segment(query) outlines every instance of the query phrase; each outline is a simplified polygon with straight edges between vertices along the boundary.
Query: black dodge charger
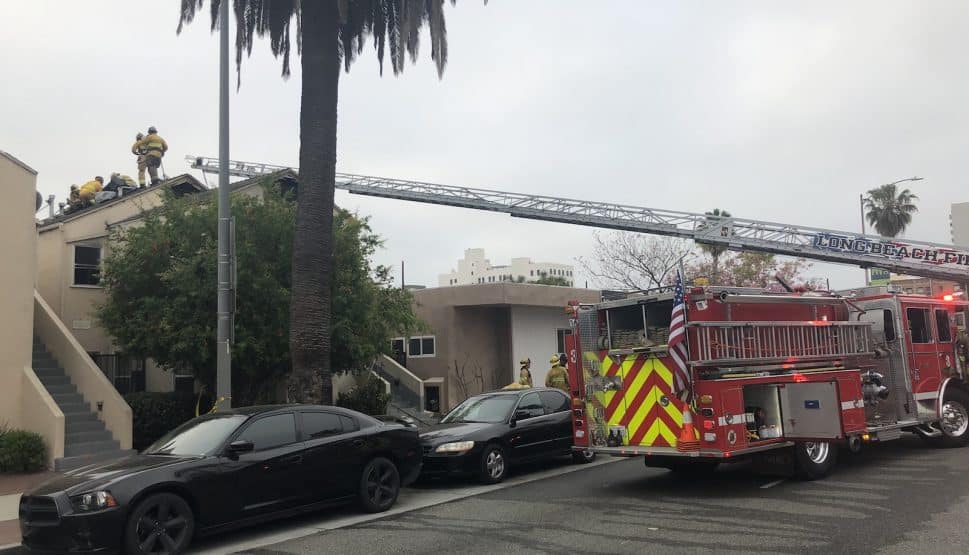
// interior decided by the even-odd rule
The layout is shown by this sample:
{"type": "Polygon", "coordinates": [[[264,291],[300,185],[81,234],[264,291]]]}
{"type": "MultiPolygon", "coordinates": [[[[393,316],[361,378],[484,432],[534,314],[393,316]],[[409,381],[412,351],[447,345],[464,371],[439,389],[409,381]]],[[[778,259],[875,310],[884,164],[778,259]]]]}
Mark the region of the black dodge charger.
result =
{"type": "Polygon", "coordinates": [[[122,549],[127,553],[182,553],[196,534],[207,534],[336,504],[357,501],[367,512],[387,511],[396,501],[400,487],[414,481],[421,471],[421,453],[416,429],[399,424],[385,423],[359,413],[334,407],[292,405],[242,408],[198,417],[177,428],[138,455],[69,472],[24,495],[19,506],[23,544],[32,550],[54,552],[115,551],[122,549]]]}
{"type": "Polygon", "coordinates": [[[518,390],[501,390],[470,397],[456,407],[443,418],[439,424],[422,429],[420,436],[424,457],[423,476],[428,477],[447,475],[472,475],[487,483],[497,483],[506,478],[510,465],[571,454],[576,462],[585,463],[594,459],[594,453],[590,451],[573,451],[573,435],[571,415],[571,401],[565,393],[555,388],[530,388],[518,390]]]}

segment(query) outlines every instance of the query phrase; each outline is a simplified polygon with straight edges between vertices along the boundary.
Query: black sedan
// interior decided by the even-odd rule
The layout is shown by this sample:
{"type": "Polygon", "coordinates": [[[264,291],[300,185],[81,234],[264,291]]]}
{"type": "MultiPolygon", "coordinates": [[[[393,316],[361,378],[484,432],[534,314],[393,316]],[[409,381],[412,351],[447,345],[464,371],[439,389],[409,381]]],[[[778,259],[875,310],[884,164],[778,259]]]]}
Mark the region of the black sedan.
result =
{"type": "Polygon", "coordinates": [[[400,487],[414,481],[420,473],[421,457],[417,429],[399,424],[384,423],[362,414],[340,408],[304,405],[244,407],[198,417],[173,430],[139,455],[71,471],[22,496],[20,507],[20,520],[23,544],[32,550],[62,553],[112,551],[177,554],[183,552],[196,534],[207,534],[355,500],[368,512],[387,511],[396,501],[400,487]]]}
{"type": "Polygon", "coordinates": [[[476,476],[485,483],[498,483],[506,477],[510,465],[571,454],[577,462],[590,462],[595,454],[591,452],[573,452],[571,401],[565,393],[555,388],[532,388],[519,390],[504,390],[481,394],[468,398],[444,417],[439,424],[421,430],[420,438],[424,457],[422,476],[428,477],[458,474],[468,474],[476,476]]]}

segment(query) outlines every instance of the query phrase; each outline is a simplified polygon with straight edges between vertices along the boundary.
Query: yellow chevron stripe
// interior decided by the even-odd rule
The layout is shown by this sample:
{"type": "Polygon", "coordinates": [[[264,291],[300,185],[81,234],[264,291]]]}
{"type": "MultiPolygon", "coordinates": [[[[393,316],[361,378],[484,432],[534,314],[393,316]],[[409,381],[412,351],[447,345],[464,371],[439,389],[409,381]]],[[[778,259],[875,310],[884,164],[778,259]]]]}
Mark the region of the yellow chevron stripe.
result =
{"type": "Polygon", "coordinates": [[[659,428],[659,433],[663,435],[664,439],[672,446],[675,447],[677,443],[677,435],[672,432],[666,425],[662,420],[658,419],[654,422],[656,422],[655,427],[659,428]]]}
{"type": "Polygon", "coordinates": [[[673,403],[669,403],[663,408],[666,412],[673,420],[679,427],[682,427],[683,421],[682,413],[673,403]]]}
{"type": "Polygon", "coordinates": [[[607,355],[603,357],[600,363],[600,370],[599,372],[600,376],[606,376],[609,369],[613,364],[613,360],[607,355]]]}
{"type": "Polygon", "coordinates": [[[673,381],[673,374],[660,359],[654,357],[655,365],[655,370],[659,373],[661,377],[668,385],[672,387],[673,381]]]}

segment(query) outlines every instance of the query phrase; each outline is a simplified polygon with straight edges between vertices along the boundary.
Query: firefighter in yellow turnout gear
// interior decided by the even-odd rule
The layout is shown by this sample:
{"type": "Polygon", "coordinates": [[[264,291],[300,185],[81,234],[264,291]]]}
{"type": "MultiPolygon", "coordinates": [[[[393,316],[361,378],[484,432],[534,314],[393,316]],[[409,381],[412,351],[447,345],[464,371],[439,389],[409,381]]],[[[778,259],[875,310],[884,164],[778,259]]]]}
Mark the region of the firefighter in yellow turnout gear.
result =
{"type": "Polygon", "coordinates": [[[151,185],[155,185],[159,182],[158,173],[162,158],[169,148],[164,139],[159,136],[156,128],[153,126],[148,129],[148,133],[136,146],[140,145],[141,150],[144,151],[145,161],[146,166],[151,179],[151,185]]]}
{"type": "Polygon", "coordinates": [[[136,136],[136,140],[132,146],[131,149],[132,154],[136,156],[138,175],[138,181],[139,187],[144,188],[145,186],[145,176],[147,168],[147,164],[145,156],[145,151],[142,146],[143,137],[145,135],[139,132],[136,136]]]}
{"type": "Polygon", "coordinates": [[[530,369],[531,362],[529,358],[525,358],[520,361],[520,373],[518,381],[512,383],[504,387],[503,389],[516,389],[529,388],[533,387],[532,379],[530,369]]]}
{"type": "Polygon", "coordinates": [[[563,355],[556,354],[551,357],[550,362],[553,365],[548,372],[545,383],[546,387],[552,387],[557,388],[567,393],[569,392],[568,373],[564,366],[565,360],[563,355]]]}

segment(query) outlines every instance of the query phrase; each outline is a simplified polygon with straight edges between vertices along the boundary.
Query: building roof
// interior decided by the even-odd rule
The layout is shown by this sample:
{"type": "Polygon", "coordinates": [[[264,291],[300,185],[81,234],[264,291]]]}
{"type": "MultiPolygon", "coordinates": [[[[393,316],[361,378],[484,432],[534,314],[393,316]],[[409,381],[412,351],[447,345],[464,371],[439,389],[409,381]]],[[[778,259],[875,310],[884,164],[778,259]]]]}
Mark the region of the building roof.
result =
{"type": "Polygon", "coordinates": [[[571,300],[587,303],[600,302],[601,292],[597,290],[570,287],[508,282],[448,286],[411,291],[416,302],[426,304],[448,305],[458,307],[491,306],[524,306],[564,308],[571,300]]]}
{"type": "Polygon", "coordinates": [[[0,157],[6,158],[8,160],[34,175],[37,175],[38,172],[25,163],[20,160],[12,155],[0,149],[0,157]]]}
{"type": "Polygon", "coordinates": [[[90,207],[78,211],[65,214],[59,214],[39,222],[39,232],[52,228],[53,224],[60,224],[88,216],[99,212],[108,207],[131,201],[151,192],[157,191],[159,187],[170,189],[177,195],[205,192],[207,190],[203,184],[189,174],[182,174],[163,181],[157,185],[143,189],[138,189],[121,197],[98,203],[90,207]]]}
{"type": "MultiPolygon", "coordinates": [[[[293,170],[286,169],[269,174],[250,178],[230,184],[229,189],[230,194],[236,193],[254,186],[269,182],[274,183],[281,182],[295,188],[297,175],[293,170]]],[[[198,193],[195,197],[199,202],[207,202],[218,190],[217,186],[216,188],[204,189],[198,193]]],[[[112,226],[122,224],[141,219],[146,212],[151,212],[159,208],[153,208],[111,223],[112,226]]]]}

